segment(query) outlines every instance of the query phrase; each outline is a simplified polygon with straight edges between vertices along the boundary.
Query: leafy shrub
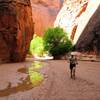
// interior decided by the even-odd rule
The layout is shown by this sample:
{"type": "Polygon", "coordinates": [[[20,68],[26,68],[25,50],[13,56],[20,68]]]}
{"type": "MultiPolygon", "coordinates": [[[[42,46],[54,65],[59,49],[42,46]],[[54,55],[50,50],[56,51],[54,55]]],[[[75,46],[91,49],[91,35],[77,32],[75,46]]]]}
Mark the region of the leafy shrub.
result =
{"type": "Polygon", "coordinates": [[[65,53],[70,51],[72,47],[72,44],[67,35],[68,34],[64,32],[62,28],[57,27],[55,28],[50,28],[45,32],[44,37],[44,43],[45,41],[44,49],[54,56],[62,55],[65,54],[65,53]]]}
{"type": "Polygon", "coordinates": [[[29,50],[32,55],[43,56],[44,52],[44,43],[43,38],[38,36],[34,35],[33,39],[31,41],[30,45],[30,49],[29,50]]]}

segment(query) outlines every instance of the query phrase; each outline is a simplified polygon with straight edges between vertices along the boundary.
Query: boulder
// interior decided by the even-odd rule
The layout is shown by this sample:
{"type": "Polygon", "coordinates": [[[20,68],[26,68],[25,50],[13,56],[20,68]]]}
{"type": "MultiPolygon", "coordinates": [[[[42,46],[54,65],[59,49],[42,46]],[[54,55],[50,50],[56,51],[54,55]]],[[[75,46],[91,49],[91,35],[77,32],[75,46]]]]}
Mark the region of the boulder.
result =
{"type": "Polygon", "coordinates": [[[63,1],[64,0],[31,0],[32,10],[33,17],[34,27],[34,31],[37,35],[42,36],[43,35],[45,30],[49,27],[53,27],[53,24],[60,9],[62,5],[63,1]]]}
{"type": "Polygon", "coordinates": [[[24,61],[25,59],[25,57],[27,53],[29,46],[31,40],[34,32],[33,28],[32,13],[30,0],[0,0],[0,62],[15,62],[24,61]]]}

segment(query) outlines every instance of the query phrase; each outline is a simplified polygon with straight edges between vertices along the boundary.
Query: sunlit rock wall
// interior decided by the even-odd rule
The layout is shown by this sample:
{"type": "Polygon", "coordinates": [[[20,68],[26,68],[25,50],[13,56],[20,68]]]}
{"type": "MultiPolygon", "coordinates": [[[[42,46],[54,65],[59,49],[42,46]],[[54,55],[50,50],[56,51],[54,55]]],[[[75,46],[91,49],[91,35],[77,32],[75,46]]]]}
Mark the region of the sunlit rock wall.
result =
{"type": "Polygon", "coordinates": [[[77,44],[76,45],[77,50],[90,51],[92,50],[93,52],[93,48],[95,48],[94,50],[97,52],[99,50],[100,46],[98,43],[99,42],[93,43],[97,46],[93,46],[89,48],[88,47],[92,42],[94,39],[95,38],[96,41],[100,41],[100,40],[96,38],[97,37],[99,36],[100,37],[99,35],[95,37],[94,35],[92,34],[94,33],[98,34],[100,33],[99,30],[100,29],[99,25],[100,19],[99,21],[100,15],[99,16],[100,12],[99,10],[100,10],[99,6],[100,4],[100,0],[65,0],[63,5],[59,13],[58,14],[54,24],[55,27],[58,26],[62,27],[68,34],[69,37],[72,41],[73,45],[77,44]]]}
{"type": "Polygon", "coordinates": [[[61,9],[57,16],[57,17],[54,24],[55,27],[58,26],[64,29],[64,31],[66,31],[67,32],[70,39],[73,40],[74,38],[75,33],[77,28],[79,19],[83,12],[84,13],[85,12],[88,2],[87,0],[65,0],[61,9]]]}
{"type": "MultiPolygon", "coordinates": [[[[98,7],[97,5],[96,7],[96,4],[94,6],[94,2],[91,2],[88,6],[87,9],[86,13],[84,14],[83,19],[81,19],[79,26],[76,32],[75,37],[77,41],[76,42],[75,40],[76,44],[75,46],[77,50],[84,52],[88,51],[90,53],[94,51],[94,55],[95,54],[98,56],[100,56],[100,3],[97,2],[98,7]]],[[[95,2],[96,3],[96,0],[95,2]]]]}
{"type": "Polygon", "coordinates": [[[53,27],[53,25],[59,10],[60,10],[61,6],[62,6],[63,0],[31,0],[32,10],[33,17],[34,27],[34,32],[39,35],[42,36],[43,35],[45,30],[49,27],[53,27]]]}
{"type": "Polygon", "coordinates": [[[32,37],[33,33],[33,29],[32,16],[32,12],[30,2],[30,0],[0,0],[0,62],[15,62],[24,61],[25,59],[26,54],[28,50],[30,41],[32,37]]]}

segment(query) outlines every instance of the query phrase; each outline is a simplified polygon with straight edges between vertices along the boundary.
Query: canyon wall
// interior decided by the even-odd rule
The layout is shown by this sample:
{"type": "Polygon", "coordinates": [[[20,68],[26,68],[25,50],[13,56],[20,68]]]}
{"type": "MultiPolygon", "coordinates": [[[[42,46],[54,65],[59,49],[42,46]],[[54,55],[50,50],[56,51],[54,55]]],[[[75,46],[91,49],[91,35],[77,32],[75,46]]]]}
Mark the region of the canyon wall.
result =
{"type": "Polygon", "coordinates": [[[100,15],[100,0],[65,0],[63,5],[59,13],[58,14],[54,24],[55,27],[58,26],[64,29],[68,34],[68,35],[76,49],[77,50],[83,52],[81,51],[85,52],[89,52],[87,51],[91,52],[91,51],[96,53],[97,55],[100,51],[100,44],[99,46],[100,38],[100,19],[99,21],[100,15]]]}
{"type": "Polygon", "coordinates": [[[49,27],[53,27],[54,22],[59,11],[62,5],[63,1],[64,0],[31,0],[32,10],[33,17],[34,27],[34,32],[39,35],[42,36],[43,35],[45,30],[49,27]]]}
{"type": "Polygon", "coordinates": [[[28,50],[30,41],[33,36],[33,30],[32,12],[30,0],[0,0],[0,62],[15,62],[24,61],[28,50]]]}
{"type": "Polygon", "coordinates": [[[75,47],[78,51],[85,52],[90,52],[90,54],[93,50],[95,52],[92,52],[98,56],[100,56],[100,5],[98,5],[98,8],[97,6],[95,10],[95,5],[93,6],[90,7],[94,7],[94,13],[92,12],[94,14],[89,14],[89,12],[86,12],[84,16],[85,17],[83,18],[87,18],[87,16],[87,14],[89,19],[90,17],[89,21],[88,19],[85,20],[87,21],[85,22],[82,21],[84,20],[81,20],[81,26],[80,25],[78,27],[79,31],[78,29],[75,35],[77,35],[74,37],[78,39],[76,39],[77,41],[78,42],[74,41],[76,42],[75,47]],[[81,32],[80,37],[79,34],[82,30],[82,34],[81,32]],[[82,22],[84,23],[85,24],[82,24],[82,22]],[[87,25],[86,23],[87,22],[88,22],[87,25]],[[82,28],[80,28],[80,27],[82,26],[82,28]],[[77,37],[79,36],[79,38],[77,37]]]}

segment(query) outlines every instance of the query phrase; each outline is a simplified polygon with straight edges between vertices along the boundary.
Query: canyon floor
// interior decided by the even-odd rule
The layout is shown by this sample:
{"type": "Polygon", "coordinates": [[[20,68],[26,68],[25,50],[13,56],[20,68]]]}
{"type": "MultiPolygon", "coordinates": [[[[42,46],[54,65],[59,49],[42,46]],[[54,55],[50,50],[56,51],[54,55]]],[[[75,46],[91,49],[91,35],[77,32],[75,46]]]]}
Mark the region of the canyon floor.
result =
{"type": "Polygon", "coordinates": [[[24,69],[27,69],[30,65],[30,64],[34,62],[33,59],[29,60],[29,59],[25,62],[21,63],[1,64],[0,67],[0,100],[100,100],[100,62],[83,61],[79,61],[77,67],[76,74],[76,78],[75,80],[71,79],[70,80],[69,62],[68,64],[67,60],[51,60],[41,61],[45,67],[44,67],[39,70],[44,76],[44,80],[37,85],[38,86],[31,87],[33,86],[29,84],[31,83],[27,81],[25,81],[28,75],[27,70],[24,69]]]}

